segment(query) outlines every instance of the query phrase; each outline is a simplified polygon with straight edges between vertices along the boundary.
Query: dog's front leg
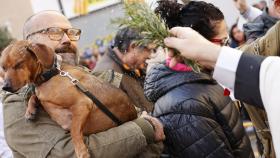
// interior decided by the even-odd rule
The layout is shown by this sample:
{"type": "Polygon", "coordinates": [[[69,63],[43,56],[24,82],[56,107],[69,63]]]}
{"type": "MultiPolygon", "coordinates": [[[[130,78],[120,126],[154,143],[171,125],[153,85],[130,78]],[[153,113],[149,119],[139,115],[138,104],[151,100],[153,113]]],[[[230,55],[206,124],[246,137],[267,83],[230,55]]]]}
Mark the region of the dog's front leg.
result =
{"type": "Polygon", "coordinates": [[[35,119],[36,109],[36,105],[38,101],[37,97],[34,93],[33,95],[31,95],[30,99],[29,99],[25,115],[25,118],[28,120],[33,120],[35,119]]]}
{"type": "Polygon", "coordinates": [[[89,116],[92,109],[92,105],[90,104],[78,104],[80,105],[76,105],[72,106],[72,119],[71,134],[73,141],[74,146],[76,154],[78,158],[90,158],[90,156],[87,148],[83,140],[83,129],[89,116]]]}

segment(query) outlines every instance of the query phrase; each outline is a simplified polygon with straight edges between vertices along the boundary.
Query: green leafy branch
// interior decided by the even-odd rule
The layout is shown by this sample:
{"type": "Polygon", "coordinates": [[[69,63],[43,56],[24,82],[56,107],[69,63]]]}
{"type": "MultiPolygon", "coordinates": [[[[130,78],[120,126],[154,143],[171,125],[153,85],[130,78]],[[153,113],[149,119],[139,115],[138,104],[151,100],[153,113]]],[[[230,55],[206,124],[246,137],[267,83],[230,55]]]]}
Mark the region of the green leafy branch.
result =
{"type": "MultiPolygon", "coordinates": [[[[140,33],[143,38],[137,41],[136,42],[137,45],[146,46],[152,45],[157,47],[161,47],[165,48],[164,41],[165,38],[171,36],[165,23],[160,17],[159,15],[155,14],[151,8],[145,3],[133,2],[135,3],[124,3],[125,16],[121,18],[118,18],[112,21],[114,24],[118,24],[121,27],[129,27],[135,29],[140,32],[140,33]]],[[[200,68],[199,68],[198,64],[193,61],[184,58],[184,63],[192,67],[195,72],[200,72],[200,68]]],[[[175,54],[177,55],[181,54],[178,51],[174,50],[175,54]]]]}

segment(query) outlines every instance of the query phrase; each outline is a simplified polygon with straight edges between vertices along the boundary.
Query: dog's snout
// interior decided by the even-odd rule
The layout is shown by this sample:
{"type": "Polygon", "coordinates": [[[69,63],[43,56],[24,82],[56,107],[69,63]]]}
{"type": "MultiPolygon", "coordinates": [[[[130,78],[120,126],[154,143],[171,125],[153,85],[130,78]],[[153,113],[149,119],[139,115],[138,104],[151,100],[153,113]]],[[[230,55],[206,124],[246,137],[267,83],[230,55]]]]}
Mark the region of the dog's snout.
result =
{"type": "Polygon", "coordinates": [[[11,81],[9,80],[5,80],[3,85],[2,89],[9,92],[12,92],[12,88],[11,81]]]}

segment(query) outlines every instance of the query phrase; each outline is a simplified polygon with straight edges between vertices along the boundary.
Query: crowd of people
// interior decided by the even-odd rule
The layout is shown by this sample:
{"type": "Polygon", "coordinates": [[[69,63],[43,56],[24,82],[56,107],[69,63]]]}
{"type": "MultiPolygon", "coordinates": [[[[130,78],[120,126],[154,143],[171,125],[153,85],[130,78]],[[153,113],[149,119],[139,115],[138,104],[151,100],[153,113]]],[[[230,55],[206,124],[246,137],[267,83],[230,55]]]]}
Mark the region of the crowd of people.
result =
{"type": "MultiPolygon", "coordinates": [[[[167,37],[164,42],[167,47],[177,49],[180,53],[180,57],[167,49],[138,45],[134,42],[144,38],[137,29],[126,27],[118,30],[113,40],[104,44],[101,39],[95,42],[98,47],[88,48],[82,53],[78,54],[77,41],[81,35],[81,31],[77,28],[73,28],[68,19],[57,11],[43,11],[35,14],[26,20],[23,29],[23,39],[33,43],[42,43],[53,49],[55,53],[61,56],[64,63],[77,66],[83,65],[88,72],[103,81],[109,83],[125,92],[132,102],[139,113],[138,118],[106,131],[84,137],[91,157],[141,157],[145,158],[156,157],[166,158],[171,157],[185,158],[189,157],[202,158],[225,158],[229,157],[242,158],[248,158],[255,157],[250,140],[243,126],[243,121],[240,113],[240,109],[246,110],[260,140],[258,145],[261,157],[274,158],[280,155],[280,128],[278,124],[280,117],[277,113],[280,109],[278,105],[279,99],[280,77],[277,73],[280,67],[280,58],[271,56],[279,56],[280,49],[279,38],[280,0],[269,0],[250,7],[245,0],[233,0],[240,13],[237,23],[228,29],[225,18],[221,10],[212,4],[201,1],[186,1],[182,4],[174,0],[158,0],[155,11],[166,23],[172,37],[167,37]],[[201,72],[195,72],[191,66],[182,62],[182,57],[194,60],[200,64],[201,72]]],[[[34,91],[31,85],[27,85],[15,93],[2,91],[3,117],[4,123],[5,141],[0,133],[0,144],[6,147],[0,148],[0,157],[11,157],[11,151],[14,158],[52,157],[56,158],[65,157],[76,157],[70,134],[53,121],[42,107],[38,106],[36,111],[37,115],[35,121],[26,121],[25,115],[26,107],[26,101],[34,91]],[[9,148],[4,144],[6,139],[9,148]]],[[[3,85],[7,86],[8,82],[3,74],[3,85]]]]}
{"type": "Polygon", "coordinates": [[[80,56],[80,60],[79,64],[84,66],[91,70],[93,70],[96,65],[97,61],[106,53],[108,52],[108,46],[109,48],[112,44],[113,40],[113,36],[114,35],[110,34],[105,37],[101,38],[97,38],[93,43],[91,46],[85,48],[83,52],[81,52],[80,56]]]}

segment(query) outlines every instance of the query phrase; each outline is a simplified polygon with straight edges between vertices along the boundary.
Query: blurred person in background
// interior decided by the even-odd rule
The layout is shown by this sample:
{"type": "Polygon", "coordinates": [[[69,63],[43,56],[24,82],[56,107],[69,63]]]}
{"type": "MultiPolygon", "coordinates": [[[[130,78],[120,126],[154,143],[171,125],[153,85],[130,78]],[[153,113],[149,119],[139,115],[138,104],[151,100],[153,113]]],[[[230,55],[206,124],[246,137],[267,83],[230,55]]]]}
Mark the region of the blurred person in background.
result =
{"type": "Polygon", "coordinates": [[[267,2],[265,0],[261,0],[260,2],[253,4],[253,7],[257,8],[263,11],[266,7],[267,9],[267,2]]]}
{"type": "Polygon", "coordinates": [[[243,45],[246,41],[246,40],[244,32],[237,27],[237,24],[235,24],[230,28],[229,35],[231,39],[229,46],[233,48],[239,47],[239,46],[243,45]]]}
{"type": "Polygon", "coordinates": [[[93,70],[96,65],[96,64],[98,60],[98,54],[99,56],[98,52],[94,54],[93,49],[89,48],[86,48],[84,52],[83,52],[81,57],[80,55],[80,63],[84,66],[88,68],[89,70],[93,70]]]}
{"type": "MultiPolygon", "coordinates": [[[[231,28],[229,33],[230,35],[231,40],[229,45],[231,48],[242,47],[242,45],[244,45],[246,41],[245,39],[246,39],[244,32],[239,29],[236,23],[231,28]]],[[[238,101],[237,103],[239,107],[239,110],[241,114],[244,124],[245,126],[246,124],[248,128],[250,126],[251,122],[252,121],[253,123],[253,126],[255,126],[259,127],[258,120],[257,122],[254,118],[253,122],[252,120],[251,120],[252,114],[251,112],[251,118],[250,116],[247,111],[243,102],[238,101]]],[[[255,136],[256,136],[256,142],[257,148],[261,156],[264,152],[263,145],[259,137],[260,137],[257,131],[256,130],[256,127],[252,127],[251,129],[253,129],[250,131],[253,131],[255,136]]],[[[250,108],[255,108],[253,107],[247,107],[250,108]]],[[[250,130],[249,128],[246,129],[250,130]]],[[[259,128],[257,128],[257,129],[261,129],[259,128]]],[[[255,113],[254,115],[256,115],[255,113]]]]}
{"type": "Polygon", "coordinates": [[[97,39],[95,42],[95,43],[97,47],[97,49],[100,55],[102,56],[106,53],[107,47],[105,44],[103,39],[97,39]]]}
{"type": "Polygon", "coordinates": [[[146,65],[145,61],[150,58],[151,50],[144,46],[138,46],[133,42],[142,38],[136,30],[127,27],[119,30],[116,35],[114,41],[114,45],[110,48],[108,53],[101,57],[96,66],[93,72],[103,72],[109,70],[113,70],[116,72],[120,73],[122,77],[120,83],[120,88],[125,92],[126,92],[133,102],[137,107],[147,111],[151,112],[153,108],[153,104],[147,101],[144,96],[143,87],[144,81],[146,74],[146,65]]]}
{"type": "Polygon", "coordinates": [[[247,41],[247,43],[253,42],[254,41],[258,38],[264,36],[269,29],[274,25],[276,24],[276,23],[280,18],[280,0],[267,0],[271,3],[268,3],[268,8],[265,8],[262,14],[260,15],[251,22],[247,23],[243,25],[243,29],[245,33],[247,41]]]}
{"type": "Polygon", "coordinates": [[[233,1],[235,5],[235,6],[239,12],[240,15],[239,16],[237,23],[238,28],[243,31],[243,25],[248,22],[251,22],[260,15],[262,14],[262,11],[259,9],[252,6],[248,5],[247,0],[233,0],[233,1]]]}

